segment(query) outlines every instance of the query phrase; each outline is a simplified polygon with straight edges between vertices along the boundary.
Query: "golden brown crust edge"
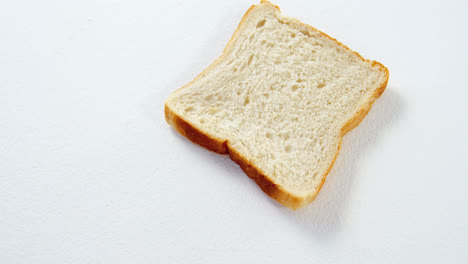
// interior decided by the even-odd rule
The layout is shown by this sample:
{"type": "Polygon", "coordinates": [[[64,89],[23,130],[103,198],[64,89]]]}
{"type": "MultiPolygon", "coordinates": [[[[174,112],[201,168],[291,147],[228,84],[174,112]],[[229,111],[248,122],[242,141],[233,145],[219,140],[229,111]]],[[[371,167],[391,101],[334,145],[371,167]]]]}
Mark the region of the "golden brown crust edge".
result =
{"type": "MultiPolygon", "coordinates": [[[[167,122],[174,127],[175,130],[193,142],[207,149],[220,154],[229,154],[230,158],[239,165],[246,174],[257,183],[258,186],[268,195],[282,204],[290,208],[295,209],[299,208],[307,204],[303,197],[297,197],[283,190],[238,152],[229,147],[229,141],[220,141],[205,134],[176,114],[166,105],[165,108],[165,117],[167,122]]],[[[316,193],[313,198],[309,202],[315,198],[316,193]]]]}
{"type": "Polygon", "coordinates": [[[205,134],[185,120],[176,114],[166,105],[164,111],[166,120],[168,124],[172,125],[175,130],[185,137],[189,139],[193,142],[207,149],[220,154],[226,154],[228,153],[226,141],[221,141],[213,138],[205,134]]]}
{"type": "MultiPolygon", "coordinates": [[[[341,146],[343,136],[357,126],[364,118],[370,110],[375,100],[381,96],[387,85],[389,74],[388,69],[379,62],[372,61],[372,66],[378,67],[385,75],[385,79],[377,89],[369,96],[368,100],[364,102],[354,116],[345,123],[342,128],[337,150],[333,160],[328,168],[315,192],[304,197],[294,195],[284,190],[260,170],[248,161],[248,160],[233,149],[229,147],[229,141],[216,139],[204,133],[175,113],[165,103],[165,119],[175,130],[193,142],[211,151],[221,154],[229,154],[230,158],[239,165],[246,174],[257,183],[258,186],[269,196],[285,206],[295,210],[308,204],[314,200],[322,187],[338,156],[341,146]]],[[[185,88],[219,62],[226,53],[226,50],[234,39],[245,20],[250,12],[256,5],[252,5],[242,18],[238,26],[225,48],[222,55],[203,71],[192,81],[178,90],[185,88]]],[[[339,45],[344,47],[357,55],[364,61],[369,61],[364,59],[359,53],[353,51],[343,44],[335,39],[309,25],[296,20],[296,21],[310,30],[311,29],[318,31],[326,37],[334,41],[339,45]]],[[[271,4],[269,1],[261,0],[261,3],[271,4]]],[[[279,10],[278,6],[274,5],[275,8],[279,10]]]]}

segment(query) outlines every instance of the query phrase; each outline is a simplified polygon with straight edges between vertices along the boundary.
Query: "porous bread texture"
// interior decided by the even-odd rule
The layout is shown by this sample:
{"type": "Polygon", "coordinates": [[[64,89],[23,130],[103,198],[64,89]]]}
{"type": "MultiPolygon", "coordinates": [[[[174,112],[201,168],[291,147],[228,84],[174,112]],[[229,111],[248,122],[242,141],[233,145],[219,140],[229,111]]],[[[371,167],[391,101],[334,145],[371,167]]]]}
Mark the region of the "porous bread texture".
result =
{"type": "Polygon", "coordinates": [[[193,81],[170,96],[165,105],[166,119],[176,130],[196,143],[219,153],[228,153],[266,193],[286,206],[295,209],[310,203],[318,193],[337,156],[343,135],[358,124],[370,109],[373,102],[384,91],[388,78],[388,70],[379,63],[364,60],[361,56],[323,33],[294,19],[282,15],[277,7],[266,1],[249,9],[222,55],[193,81]]]}

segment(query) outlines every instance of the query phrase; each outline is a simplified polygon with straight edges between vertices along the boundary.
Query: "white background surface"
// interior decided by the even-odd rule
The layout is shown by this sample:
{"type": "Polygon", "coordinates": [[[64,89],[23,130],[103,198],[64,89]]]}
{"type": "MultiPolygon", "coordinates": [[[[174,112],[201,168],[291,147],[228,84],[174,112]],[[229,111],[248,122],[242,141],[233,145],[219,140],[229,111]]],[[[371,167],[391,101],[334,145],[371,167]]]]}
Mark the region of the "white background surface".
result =
{"type": "Polygon", "coordinates": [[[170,93],[188,82],[219,56],[244,13],[254,1],[103,1],[45,1],[3,1],[0,5],[0,263],[242,263],[252,261],[278,263],[468,263],[468,140],[467,71],[468,51],[466,1],[275,1],[284,14],[295,17],[324,31],[370,59],[378,60],[390,69],[390,80],[386,91],[360,126],[345,137],[341,153],[319,196],[312,204],[298,211],[288,210],[266,196],[229,158],[206,151],[175,133],[164,121],[163,103],[170,93]]]}

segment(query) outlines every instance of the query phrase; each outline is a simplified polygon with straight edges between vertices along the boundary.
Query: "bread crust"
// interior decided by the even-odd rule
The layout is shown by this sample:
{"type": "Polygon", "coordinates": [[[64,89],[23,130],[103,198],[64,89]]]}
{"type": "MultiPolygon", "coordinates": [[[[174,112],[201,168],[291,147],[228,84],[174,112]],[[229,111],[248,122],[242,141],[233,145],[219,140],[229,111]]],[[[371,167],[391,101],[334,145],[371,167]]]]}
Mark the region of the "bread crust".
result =
{"type": "Polygon", "coordinates": [[[168,124],[172,125],[177,132],[189,139],[193,142],[207,149],[220,154],[227,154],[228,152],[226,141],[223,141],[213,138],[206,134],[202,132],[197,128],[186,121],[181,117],[176,114],[166,105],[165,108],[165,117],[168,124]]]}
{"type": "MultiPolygon", "coordinates": [[[[342,126],[338,146],[333,160],[324,175],[320,184],[314,192],[304,196],[295,195],[283,189],[270,178],[238,152],[230,147],[229,140],[218,139],[204,133],[195,126],[171,110],[166,101],[164,112],[167,123],[174,127],[175,130],[193,142],[207,149],[220,154],[228,154],[233,161],[237,163],[248,176],[255,181],[260,188],[269,196],[285,206],[295,210],[308,204],[314,200],[322,187],[338,156],[341,146],[343,136],[358,125],[364,118],[370,110],[376,99],[380,97],[385,90],[388,80],[389,74],[388,69],[379,62],[366,60],[359,54],[341,43],[335,39],[305,23],[296,20],[296,26],[303,27],[310,31],[315,31],[335,42],[339,45],[354,53],[365,62],[369,62],[383,72],[385,77],[383,82],[379,86],[361,105],[359,110],[342,126]]],[[[222,55],[217,59],[194,79],[189,83],[177,90],[183,89],[202,76],[222,60],[227,51],[249,14],[256,5],[252,5],[247,11],[242,18],[238,26],[224,50],[222,55]]],[[[279,6],[273,5],[269,1],[261,0],[261,4],[267,4],[272,6],[279,10],[279,6]]]]}

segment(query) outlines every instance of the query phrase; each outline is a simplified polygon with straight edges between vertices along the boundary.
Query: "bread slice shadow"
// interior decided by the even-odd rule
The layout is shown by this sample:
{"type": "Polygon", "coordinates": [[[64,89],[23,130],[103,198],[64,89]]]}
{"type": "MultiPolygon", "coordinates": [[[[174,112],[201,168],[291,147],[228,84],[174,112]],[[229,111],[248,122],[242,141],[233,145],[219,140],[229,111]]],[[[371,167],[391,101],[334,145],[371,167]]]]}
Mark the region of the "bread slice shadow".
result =
{"type": "Polygon", "coordinates": [[[298,223],[298,227],[312,233],[319,238],[326,238],[339,230],[346,217],[346,209],[349,203],[350,198],[353,194],[353,181],[358,176],[358,168],[365,165],[366,155],[371,154],[372,150],[378,147],[378,141],[384,138],[382,134],[387,130],[404,115],[405,107],[405,103],[402,97],[389,85],[383,94],[374,104],[371,110],[361,123],[361,124],[344,136],[340,153],[319,194],[313,202],[307,206],[296,211],[285,208],[276,202],[272,200],[271,203],[284,213],[285,216],[298,223]]]}

